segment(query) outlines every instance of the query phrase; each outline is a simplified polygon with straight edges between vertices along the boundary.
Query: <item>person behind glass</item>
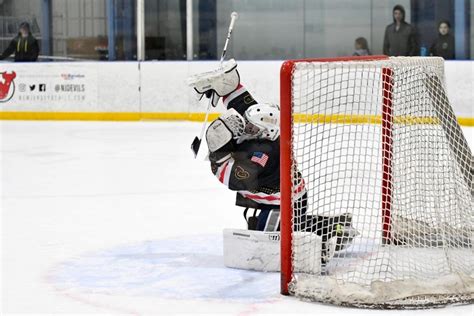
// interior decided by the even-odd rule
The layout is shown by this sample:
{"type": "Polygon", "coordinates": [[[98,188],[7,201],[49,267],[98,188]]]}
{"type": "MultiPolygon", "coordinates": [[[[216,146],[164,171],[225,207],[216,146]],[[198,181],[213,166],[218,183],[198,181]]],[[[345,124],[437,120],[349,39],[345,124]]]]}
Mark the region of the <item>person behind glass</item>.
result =
{"type": "Polygon", "coordinates": [[[450,32],[450,23],[447,21],[441,21],[438,25],[438,37],[433,43],[430,48],[430,56],[437,56],[442,57],[445,59],[455,59],[455,41],[454,37],[450,32]]]}
{"type": "Polygon", "coordinates": [[[393,56],[417,56],[418,48],[415,28],[410,24],[405,21],[405,8],[401,5],[396,5],[393,9],[393,23],[387,26],[385,32],[383,46],[383,51],[384,55],[393,56]]]}
{"type": "Polygon", "coordinates": [[[355,50],[352,56],[364,56],[371,55],[371,53],[369,49],[367,40],[363,37],[360,37],[355,40],[355,42],[354,46],[355,50]]]}
{"type": "Polygon", "coordinates": [[[39,53],[39,46],[37,41],[35,37],[31,34],[30,29],[30,25],[26,22],[20,23],[19,31],[18,35],[12,39],[9,45],[5,50],[0,56],[0,61],[8,57],[14,53],[15,55],[14,60],[17,62],[32,62],[37,60],[39,53]]]}

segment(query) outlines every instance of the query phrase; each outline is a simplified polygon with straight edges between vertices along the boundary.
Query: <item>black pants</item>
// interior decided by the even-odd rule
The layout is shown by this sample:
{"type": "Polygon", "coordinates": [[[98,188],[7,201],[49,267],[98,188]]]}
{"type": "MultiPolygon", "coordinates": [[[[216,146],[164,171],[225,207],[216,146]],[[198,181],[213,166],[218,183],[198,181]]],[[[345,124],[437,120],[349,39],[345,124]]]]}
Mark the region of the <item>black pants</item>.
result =
{"type": "MultiPolygon", "coordinates": [[[[340,224],[344,225],[351,221],[351,219],[346,213],[338,216],[331,216],[307,215],[307,194],[303,194],[305,195],[294,203],[293,212],[294,212],[293,225],[293,230],[298,231],[313,232],[327,240],[335,236],[337,231],[337,225],[340,224]]],[[[257,217],[256,222],[257,220],[256,230],[264,231],[266,226],[269,214],[273,211],[279,211],[279,207],[273,207],[269,206],[267,207],[262,207],[257,217]]],[[[278,231],[280,226],[278,223],[278,231]]]]}

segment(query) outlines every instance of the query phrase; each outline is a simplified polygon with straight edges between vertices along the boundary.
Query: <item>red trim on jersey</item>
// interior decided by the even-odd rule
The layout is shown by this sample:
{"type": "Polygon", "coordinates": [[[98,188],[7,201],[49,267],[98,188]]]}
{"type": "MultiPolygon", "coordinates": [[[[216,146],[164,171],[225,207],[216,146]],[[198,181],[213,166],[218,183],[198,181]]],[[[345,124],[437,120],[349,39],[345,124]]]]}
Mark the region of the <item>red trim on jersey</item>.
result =
{"type": "Polygon", "coordinates": [[[239,89],[243,87],[243,85],[239,83],[236,89],[232,92],[224,96],[223,97],[223,102],[226,101],[227,98],[234,92],[239,89]]]}
{"type": "MultiPolygon", "coordinates": [[[[247,191],[239,191],[240,194],[246,198],[253,200],[259,203],[269,202],[268,203],[268,204],[277,205],[279,204],[281,197],[280,192],[279,192],[272,194],[266,194],[262,192],[256,193],[251,193],[247,191]]],[[[302,197],[305,192],[305,183],[302,179],[294,191],[295,196],[293,197],[297,199],[302,197]]]]}
{"type": "Polygon", "coordinates": [[[235,90],[231,93],[227,95],[223,98],[223,103],[226,108],[228,108],[229,103],[233,101],[233,100],[247,91],[245,88],[245,87],[240,84],[239,84],[236,90],[235,90]]]}
{"type": "Polygon", "coordinates": [[[229,162],[230,161],[227,161],[222,168],[222,169],[220,173],[218,178],[221,183],[224,183],[224,180],[227,168],[228,168],[229,162]]]}
{"type": "Polygon", "coordinates": [[[232,169],[234,164],[234,160],[231,158],[221,165],[217,170],[215,174],[219,181],[224,184],[224,185],[229,186],[229,182],[231,177],[232,169]]]}
{"type": "Polygon", "coordinates": [[[251,194],[243,193],[242,195],[247,198],[251,199],[264,200],[269,201],[273,201],[280,200],[280,196],[271,195],[265,196],[260,196],[255,194],[251,194]]]}
{"type": "Polygon", "coordinates": [[[299,193],[303,191],[304,191],[305,187],[305,183],[303,179],[301,179],[300,183],[296,188],[295,190],[294,188],[294,193],[298,194],[299,193]]]}

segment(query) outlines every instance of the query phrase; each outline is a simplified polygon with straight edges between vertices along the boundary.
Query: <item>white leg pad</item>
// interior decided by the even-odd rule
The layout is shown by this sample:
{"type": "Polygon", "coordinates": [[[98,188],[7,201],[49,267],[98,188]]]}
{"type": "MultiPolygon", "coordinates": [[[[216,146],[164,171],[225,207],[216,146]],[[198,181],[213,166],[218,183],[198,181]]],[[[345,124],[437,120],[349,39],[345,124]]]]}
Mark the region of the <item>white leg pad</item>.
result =
{"type": "MultiPolygon", "coordinates": [[[[274,232],[253,231],[241,229],[225,229],[223,232],[224,263],[226,267],[267,272],[275,272],[280,271],[280,232],[274,232]]],[[[321,254],[321,238],[313,233],[299,232],[301,233],[294,233],[305,237],[303,238],[294,238],[299,243],[294,245],[295,252],[312,252],[319,251],[321,254]]],[[[320,273],[320,261],[305,262],[308,260],[300,260],[295,263],[295,270],[302,272],[313,273],[320,273]]],[[[309,256],[294,256],[297,258],[306,258],[309,256]]]]}

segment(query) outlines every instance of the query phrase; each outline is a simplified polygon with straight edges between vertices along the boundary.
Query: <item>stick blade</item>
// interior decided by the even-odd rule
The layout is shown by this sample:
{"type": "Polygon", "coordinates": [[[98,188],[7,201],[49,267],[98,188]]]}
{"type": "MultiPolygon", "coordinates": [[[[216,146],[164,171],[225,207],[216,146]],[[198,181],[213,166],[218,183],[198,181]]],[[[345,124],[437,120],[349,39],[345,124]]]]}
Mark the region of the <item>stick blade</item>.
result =
{"type": "Polygon", "coordinates": [[[193,141],[191,145],[191,148],[195,156],[195,158],[196,158],[199,151],[200,145],[201,144],[201,140],[196,136],[193,141]]]}

